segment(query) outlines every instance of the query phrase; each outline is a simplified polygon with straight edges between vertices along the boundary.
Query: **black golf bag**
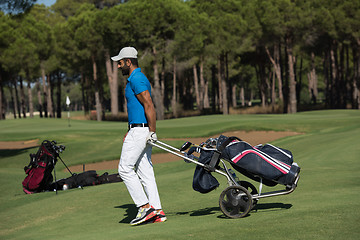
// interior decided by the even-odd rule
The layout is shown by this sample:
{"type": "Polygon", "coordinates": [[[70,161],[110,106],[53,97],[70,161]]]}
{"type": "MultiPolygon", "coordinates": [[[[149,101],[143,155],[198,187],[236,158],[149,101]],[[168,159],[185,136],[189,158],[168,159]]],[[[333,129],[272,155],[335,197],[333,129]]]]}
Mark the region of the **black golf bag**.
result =
{"type": "Polygon", "coordinates": [[[51,184],[53,180],[52,172],[57,162],[58,153],[66,148],[63,145],[57,146],[55,141],[44,140],[38,150],[36,154],[30,154],[30,161],[29,165],[24,167],[24,170],[27,175],[22,183],[24,192],[28,194],[44,191],[49,189],[51,184]]]}
{"type": "Polygon", "coordinates": [[[246,176],[256,181],[263,183],[268,186],[274,186],[278,184],[282,184],[291,187],[297,175],[300,171],[299,166],[293,162],[293,154],[288,150],[277,147],[270,144],[252,146],[248,143],[236,137],[228,137],[221,135],[218,139],[217,144],[217,148],[221,153],[221,157],[231,163],[234,169],[246,176]]]}
{"type": "MultiPolygon", "coordinates": [[[[292,153],[288,150],[277,147],[270,144],[252,146],[248,143],[236,137],[228,137],[221,135],[217,139],[215,145],[208,146],[201,148],[200,153],[199,162],[200,162],[206,165],[203,167],[197,166],[195,170],[193,182],[193,189],[201,193],[207,193],[219,186],[218,181],[211,174],[218,166],[220,159],[224,159],[230,163],[234,169],[249,178],[262,183],[268,186],[274,186],[281,183],[287,187],[291,188],[300,170],[297,164],[293,162],[293,158],[292,153]]],[[[189,150],[188,155],[194,150],[189,150]]]]}
{"type": "Polygon", "coordinates": [[[59,180],[53,183],[52,184],[50,188],[54,190],[64,190],[82,187],[89,186],[93,186],[101,184],[110,183],[121,182],[122,180],[119,175],[120,174],[111,174],[109,175],[107,171],[103,174],[99,176],[95,170],[88,170],[90,171],[81,172],[83,173],[74,174],[70,177],[62,179],[59,180]]]}

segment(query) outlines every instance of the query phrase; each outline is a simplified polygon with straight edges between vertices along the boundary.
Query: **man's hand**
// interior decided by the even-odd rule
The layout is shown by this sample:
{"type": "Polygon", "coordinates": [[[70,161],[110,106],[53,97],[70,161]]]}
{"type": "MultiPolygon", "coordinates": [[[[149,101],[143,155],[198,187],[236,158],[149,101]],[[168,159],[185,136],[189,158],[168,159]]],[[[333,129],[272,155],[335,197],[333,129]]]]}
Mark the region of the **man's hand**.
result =
{"type": "Polygon", "coordinates": [[[146,140],[148,141],[146,142],[152,142],[153,143],[157,141],[157,136],[155,132],[150,131],[148,135],[146,140]]]}

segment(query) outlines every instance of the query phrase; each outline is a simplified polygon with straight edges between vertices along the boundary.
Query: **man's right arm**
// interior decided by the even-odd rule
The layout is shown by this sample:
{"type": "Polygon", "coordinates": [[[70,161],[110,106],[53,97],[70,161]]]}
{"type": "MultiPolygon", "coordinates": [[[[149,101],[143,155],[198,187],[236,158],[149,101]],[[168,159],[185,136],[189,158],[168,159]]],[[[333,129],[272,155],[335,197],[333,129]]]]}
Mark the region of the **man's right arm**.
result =
{"type": "Polygon", "coordinates": [[[144,107],[145,113],[148,123],[150,132],[156,132],[156,113],[153,102],[151,98],[150,94],[148,90],[146,90],[142,92],[136,95],[136,96],[144,107]]]}

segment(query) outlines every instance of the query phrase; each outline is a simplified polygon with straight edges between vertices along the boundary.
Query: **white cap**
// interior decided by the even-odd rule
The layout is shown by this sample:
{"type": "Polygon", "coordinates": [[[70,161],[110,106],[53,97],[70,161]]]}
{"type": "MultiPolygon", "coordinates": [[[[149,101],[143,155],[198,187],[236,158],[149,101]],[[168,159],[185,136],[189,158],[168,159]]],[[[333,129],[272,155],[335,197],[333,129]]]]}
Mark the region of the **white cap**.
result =
{"type": "Polygon", "coordinates": [[[114,56],[110,58],[114,61],[118,61],[125,58],[137,58],[137,54],[138,54],[137,50],[133,47],[126,47],[122,48],[117,56],[114,56]]]}

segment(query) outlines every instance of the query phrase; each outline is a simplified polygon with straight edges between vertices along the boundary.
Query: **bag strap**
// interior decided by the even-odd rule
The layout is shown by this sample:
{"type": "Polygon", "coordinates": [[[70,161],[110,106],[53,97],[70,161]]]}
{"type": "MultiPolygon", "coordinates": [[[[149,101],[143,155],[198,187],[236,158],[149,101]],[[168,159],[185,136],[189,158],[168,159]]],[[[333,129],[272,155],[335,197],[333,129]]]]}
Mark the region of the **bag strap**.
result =
{"type": "Polygon", "coordinates": [[[218,149],[222,154],[222,152],[228,144],[234,140],[237,140],[242,141],[240,138],[233,136],[231,137],[230,137],[221,144],[218,148],[218,149]]]}
{"type": "Polygon", "coordinates": [[[217,164],[220,158],[221,153],[219,151],[215,150],[209,163],[210,164],[205,164],[205,167],[204,165],[205,170],[209,171],[210,172],[214,172],[217,164]]]}
{"type": "Polygon", "coordinates": [[[26,174],[27,170],[36,165],[37,165],[36,160],[36,154],[29,154],[30,158],[30,161],[28,165],[24,167],[24,170],[26,174]]]}

